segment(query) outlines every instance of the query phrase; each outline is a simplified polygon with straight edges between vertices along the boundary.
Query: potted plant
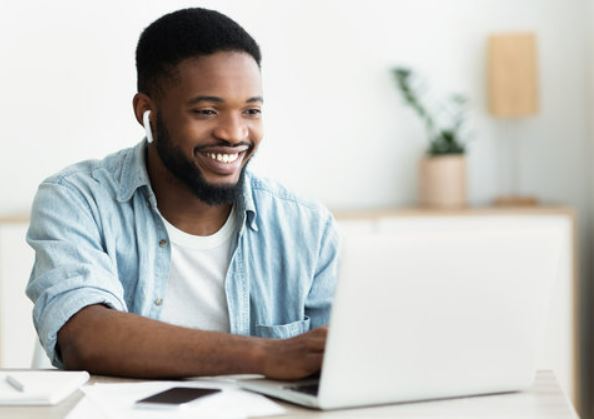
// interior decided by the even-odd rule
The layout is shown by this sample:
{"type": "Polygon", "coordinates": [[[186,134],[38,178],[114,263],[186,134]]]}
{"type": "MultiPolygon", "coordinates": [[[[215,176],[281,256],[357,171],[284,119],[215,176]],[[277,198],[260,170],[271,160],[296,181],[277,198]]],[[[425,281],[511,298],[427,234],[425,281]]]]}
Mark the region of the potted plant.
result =
{"type": "Polygon", "coordinates": [[[442,208],[454,208],[466,206],[466,190],[465,145],[462,139],[463,135],[465,106],[467,101],[464,96],[457,94],[452,95],[440,105],[439,112],[430,112],[429,107],[421,101],[419,89],[415,84],[415,76],[411,69],[398,67],[393,70],[397,84],[406,104],[415,111],[424,123],[429,141],[428,147],[419,165],[419,174],[420,178],[419,187],[420,202],[422,206],[442,208]]]}

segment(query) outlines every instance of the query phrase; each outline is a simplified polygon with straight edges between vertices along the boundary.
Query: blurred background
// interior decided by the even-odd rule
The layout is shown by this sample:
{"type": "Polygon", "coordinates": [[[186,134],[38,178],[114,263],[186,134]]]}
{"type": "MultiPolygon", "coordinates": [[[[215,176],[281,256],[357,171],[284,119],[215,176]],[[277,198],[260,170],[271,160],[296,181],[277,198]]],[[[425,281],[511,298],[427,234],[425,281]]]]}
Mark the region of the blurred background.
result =
{"type": "MultiPolygon", "coordinates": [[[[197,6],[217,9],[239,22],[259,41],[263,54],[265,139],[252,167],[259,174],[277,179],[305,197],[317,199],[335,211],[370,210],[382,208],[415,208],[419,203],[417,167],[429,144],[423,123],[403,101],[392,72],[395,67],[409,67],[422,76],[421,88],[440,94],[458,93],[467,98],[466,175],[466,202],[472,207],[490,206],[496,197],[510,193],[535,196],[542,205],[560,204],[576,211],[577,268],[575,294],[577,334],[580,409],[584,417],[594,417],[591,351],[592,246],[593,200],[593,53],[594,0],[403,0],[352,2],[333,0],[263,0],[82,2],[73,0],[0,2],[0,221],[25,221],[38,184],[47,176],[76,161],[101,157],[142,140],[143,132],[132,114],[132,97],[136,91],[134,51],[141,30],[162,14],[182,7],[197,6]],[[495,33],[529,32],[536,37],[538,109],[529,116],[499,119],[488,110],[488,37],[495,33]]],[[[10,242],[3,247],[5,260],[18,258],[19,243],[10,242]]],[[[11,281],[12,270],[0,267],[0,281],[11,281]]],[[[0,311],[5,320],[12,315],[5,301],[0,311]]],[[[7,350],[21,351],[14,345],[7,350]]]]}

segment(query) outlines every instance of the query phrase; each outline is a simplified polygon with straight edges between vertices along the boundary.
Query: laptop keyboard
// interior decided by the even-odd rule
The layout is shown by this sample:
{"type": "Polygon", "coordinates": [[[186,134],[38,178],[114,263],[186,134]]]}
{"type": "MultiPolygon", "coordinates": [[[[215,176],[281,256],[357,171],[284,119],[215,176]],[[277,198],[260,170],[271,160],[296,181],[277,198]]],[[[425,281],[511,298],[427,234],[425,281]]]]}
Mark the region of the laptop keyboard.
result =
{"type": "Polygon", "coordinates": [[[303,384],[287,386],[285,388],[295,391],[315,396],[317,396],[319,388],[319,383],[314,383],[303,384]]]}

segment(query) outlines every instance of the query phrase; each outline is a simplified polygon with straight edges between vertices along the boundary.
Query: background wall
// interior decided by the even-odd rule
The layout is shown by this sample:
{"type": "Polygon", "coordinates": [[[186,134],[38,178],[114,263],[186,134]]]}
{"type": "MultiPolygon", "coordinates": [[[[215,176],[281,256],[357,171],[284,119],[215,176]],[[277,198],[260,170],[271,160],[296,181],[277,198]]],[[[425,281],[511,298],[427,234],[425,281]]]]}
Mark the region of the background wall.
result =
{"type": "Polygon", "coordinates": [[[485,204],[502,191],[501,182],[509,168],[504,146],[510,138],[517,140],[520,163],[519,191],[535,193],[544,200],[567,202],[586,209],[590,192],[586,174],[588,158],[586,74],[587,54],[587,1],[539,0],[461,0],[371,1],[361,4],[338,1],[132,1],[109,4],[71,1],[49,2],[0,2],[0,46],[2,53],[0,85],[0,117],[2,121],[0,179],[2,212],[27,210],[37,185],[44,177],[77,160],[100,157],[119,148],[129,146],[142,139],[142,131],[132,116],[131,98],[135,91],[134,48],[141,30],[162,13],[184,6],[199,4],[226,12],[247,28],[260,43],[264,53],[265,109],[266,137],[254,166],[260,173],[278,178],[297,190],[334,208],[411,205],[416,201],[416,163],[426,144],[423,128],[416,116],[402,104],[389,71],[394,65],[409,65],[425,75],[434,92],[460,92],[471,98],[473,134],[469,157],[471,203],[485,204]],[[532,118],[510,122],[497,121],[485,113],[485,38],[490,31],[534,30],[539,36],[541,72],[541,113],[532,118]]]}
{"type": "MultiPolygon", "coordinates": [[[[159,15],[183,6],[200,5],[218,9],[236,19],[260,42],[264,56],[265,109],[266,137],[253,168],[260,173],[281,180],[296,191],[338,209],[415,205],[416,199],[416,164],[426,145],[421,122],[401,103],[389,71],[395,65],[409,65],[425,75],[434,91],[463,93],[470,98],[474,138],[469,151],[469,194],[472,204],[486,204],[505,189],[503,185],[511,163],[505,151],[510,139],[517,144],[519,171],[518,192],[533,193],[545,201],[565,203],[577,208],[584,291],[590,291],[590,241],[592,194],[590,121],[591,117],[590,30],[593,20],[591,0],[405,0],[350,2],[325,0],[177,1],[78,2],[58,1],[0,1],[0,213],[27,211],[38,183],[48,175],[73,162],[88,158],[99,158],[120,148],[131,146],[142,138],[142,131],[133,118],[131,100],[135,90],[134,48],[141,30],[159,15]],[[526,30],[537,32],[540,52],[541,112],[533,118],[503,123],[490,117],[485,110],[485,41],[490,32],[526,30]]],[[[590,330],[590,323],[583,322],[585,332],[590,330]]]]}

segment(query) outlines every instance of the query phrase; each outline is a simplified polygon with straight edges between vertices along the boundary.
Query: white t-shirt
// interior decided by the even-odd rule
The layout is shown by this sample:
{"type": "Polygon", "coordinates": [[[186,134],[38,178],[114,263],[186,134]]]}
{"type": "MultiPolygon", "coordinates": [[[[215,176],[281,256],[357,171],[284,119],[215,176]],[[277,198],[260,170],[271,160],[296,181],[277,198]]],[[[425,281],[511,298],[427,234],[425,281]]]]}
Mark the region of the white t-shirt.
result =
{"type": "Polygon", "coordinates": [[[229,332],[230,328],[225,290],[225,279],[232,255],[233,247],[236,237],[236,223],[235,211],[232,210],[227,220],[221,229],[211,236],[197,236],[189,234],[176,228],[163,218],[169,237],[171,245],[171,268],[160,318],[162,321],[180,326],[213,331],[229,332]]]}

